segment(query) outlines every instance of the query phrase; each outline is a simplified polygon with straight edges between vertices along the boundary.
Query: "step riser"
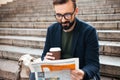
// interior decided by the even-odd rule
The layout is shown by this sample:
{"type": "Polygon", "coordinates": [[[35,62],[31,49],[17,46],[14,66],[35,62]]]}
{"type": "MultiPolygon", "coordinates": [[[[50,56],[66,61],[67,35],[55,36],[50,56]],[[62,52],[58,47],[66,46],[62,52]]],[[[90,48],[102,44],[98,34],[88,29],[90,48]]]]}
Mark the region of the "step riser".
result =
{"type": "MultiPolygon", "coordinates": [[[[7,59],[0,59],[0,63],[4,64],[0,66],[1,70],[0,70],[0,77],[3,78],[4,80],[17,80],[17,76],[19,76],[19,74],[17,73],[19,69],[18,70],[19,66],[18,66],[18,61],[8,60],[7,59]],[[5,66],[3,66],[7,64],[8,67],[5,66]],[[12,70],[14,70],[12,71],[12,70]],[[14,72],[13,72],[14,71],[14,72]],[[18,74],[18,75],[17,75],[18,74]]],[[[30,80],[26,78],[23,78],[19,80],[30,80]]]]}
{"type": "MultiPolygon", "coordinates": [[[[43,2],[39,1],[35,2],[36,1],[28,2],[24,2],[24,3],[21,1],[22,2],[12,3],[2,7],[5,9],[8,8],[8,10],[10,6],[10,8],[16,8],[18,6],[23,7],[21,6],[27,7],[34,6],[35,7],[40,6],[43,7],[41,6],[46,7],[47,7],[51,6],[52,8],[52,2],[47,2],[49,1],[43,2]],[[36,6],[36,5],[37,5],[38,6],[36,6]],[[16,7],[14,7],[14,6],[15,6],[16,7]]],[[[93,7],[94,6],[95,8],[96,4],[98,8],[109,7],[110,9],[113,4],[116,4],[118,3],[118,1],[115,3],[115,0],[114,2],[109,4],[105,2],[107,1],[103,0],[105,1],[97,1],[91,2],[92,0],[89,2],[90,1],[85,2],[77,1],[78,8],[79,7],[93,7]]]]}
{"type": "Polygon", "coordinates": [[[27,17],[21,18],[23,17],[14,18],[10,18],[1,20],[1,22],[20,22],[18,21],[23,22],[55,22],[56,20],[54,16],[52,17],[27,17]]]}
{"type": "MultiPolygon", "coordinates": [[[[48,26],[49,26],[55,22],[46,22],[48,23],[42,22],[15,22],[17,23],[13,22],[0,22],[0,27],[3,28],[48,28],[48,26]]],[[[87,22],[92,25],[94,25],[92,26],[99,30],[120,30],[120,22],[119,21],[117,22],[104,22],[106,23],[102,22],[87,22]]]]}
{"type": "MultiPolygon", "coordinates": [[[[92,6],[91,8],[91,6],[86,8],[83,6],[84,7],[79,6],[81,7],[77,6],[81,9],[79,9],[79,14],[112,14],[119,13],[120,12],[119,5],[118,3],[118,8],[116,4],[116,7],[110,8],[112,7],[102,8],[99,7],[97,9],[96,6],[92,6]]],[[[37,8],[35,9],[31,9],[31,7],[22,7],[11,9],[10,10],[6,9],[7,10],[2,9],[0,12],[1,16],[3,14],[12,14],[21,12],[24,13],[24,12],[27,13],[32,12],[30,13],[39,12],[40,14],[45,13],[50,13],[54,14],[53,8],[48,9],[43,6],[43,8],[44,8],[46,9],[41,9],[37,8]]],[[[33,6],[34,7],[37,5],[33,6]]],[[[109,6],[111,6],[110,4],[109,6]]],[[[40,7],[42,8],[42,6],[40,7]]]]}
{"type": "MultiPolygon", "coordinates": [[[[16,9],[23,8],[23,7],[27,9],[31,9],[31,8],[32,6],[33,8],[32,7],[33,10],[38,9],[39,10],[43,10],[50,9],[48,10],[53,9],[52,4],[47,3],[49,4],[46,3],[45,4],[43,3],[42,5],[41,1],[39,4],[39,2],[35,3],[35,2],[32,4],[27,3],[25,4],[19,4],[21,3],[13,5],[12,3],[12,7],[10,4],[8,7],[4,7],[3,6],[2,11],[12,10],[10,9],[16,9]],[[47,5],[46,6],[46,4],[47,4],[47,5]],[[19,6],[19,7],[18,8],[18,6],[19,6]],[[39,6],[41,7],[38,7],[39,6]]],[[[86,3],[80,3],[76,5],[78,5],[78,9],[79,7],[81,11],[81,8],[83,10],[87,10],[85,9],[89,10],[90,9],[91,10],[92,9],[96,10],[94,9],[107,9],[114,8],[118,7],[119,9],[119,3],[115,3],[109,4],[103,3],[102,1],[99,3],[97,3],[93,2],[95,3],[90,2],[89,4],[88,1],[86,5],[86,3]]]]}
{"type": "Polygon", "coordinates": [[[120,19],[118,16],[120,16],[120,15],[87,15],[89,16],[83,15],[78,15],[78,18],[85,21],[119,21],[120,19]]]}
{"type": "Polygon", "coordinates": [[[14,23],[15,22],[5,22],[7,23],[1,22],[0,25],[1,28],[40,28],[38,29],[42,28],[40,29],[47,28],[49,27],[47,26],[51,26],[50,25],[54,23],[52,22],[48,23],[42,22],[20,22],[22,23],[18,22],[14,23]]]}
{"type": "MultiPolygon", "coordinates": [[[[11,39],[1,39],[0,42],[0,44],[9,45],[14,46],[25,47],[36,48],[40,49],[38,48],[43,49],[44,47],[44,45],[45,41],[36,41],[22,40],[17,40],[13,39],[15,40],[11,39]]],[[[104,55],[116,56],[120,57],[120,46],[113,46],[101,45],[100,43],[100,53],[104,55]]]]}
{"type": "Polygon", "coordinates": [[[101,80],[118,80],[118,79],[108,76],[103,76],[105,75],[101,76],[101,80]]]}
{"type": "Polygon", "coordinates": [[[2,64],[0,67],[0,77],[5,78],[7,78],[5,80],[7,79],[12,80],[16,80],[16,74],[19,67],[18,66],[18,62],[16,61],[8,60],[0,59],[0,64],[2,64]]]}
{"type": "MultiPolygon", "coordinates": [[[[7,59],[15,61],[18,61],[21,56],[29,53],[22,53],[18,52],[6,51],[1,51],[0,49],[0,58],[3,59],[7,59]]],[[[36,58],[40,58],[41,54],[36,54],[38,55],[33,54],[29,54],[32,56],[36,58]]]]}
{"type": "Polygon", "coordinates": [[[94,25],[92,26],[99,30],[120,30],[120,23],[118,22],[114,22],[108,23],[110,22],[106,23],[95,23],[89,22],[89,24],[94,25]]]}
{"type": "Polygon", "coordinates": [[[0,30],[0,35],[5,35],[3,36],[12,35],[16,36],[14,35],[19,36],[31,36],[44,37],[46,36],[46,31],[42,31],[41,29],[41,31],[35,30],[0,30]]]}
{"type": "Polygon", "coordinates": [[[99,40],[102,41],[120,41],[120,36],[119,38],[120,35],[120,31],[119,33],[115,32],[117,33],[107,32],[98,32],[99,40]]]}
{"type": "Polygon", "coordinates": [[[7,51],[0,51],[0,58],[3,59],[7,59],[16,61],[19,60],[20,57],[26,53],[20,53],[7,51]]]}
{"type": "MultiPolygon", "coordinates": [[[[16,76],[15,78],[16,75],[13,73],[5,71],[0,70],[0,77],[4,78],[2,79],[5,80],[16,80],[16,76]],[[6,77],[6,75],[7,75],[7,76],[6,77]]],[[[9,63],[9,65],[10,65],[10,64],[9,63]]]]}
{"type": "Polygon", "coordinates": [[[100,46],[100,54],[110,56],[115,56],[120,57],[120,47],[114,46],[109,46],[103,45],[105,46],[101,45],[100,46]]]}
{"type": "MultiPolygon", "coordinates": [[[[43,22],[41,21],[46,22],[55,22],[56,21],[55,17],[51,15],[45,16],[41,14],[42,15],[36,16],[33,15],[29,16],[17,16],[15,19],[13,15],[13,18],[4,18],[0,20],[0,21],[5,22],[20,22],[18,21],[23,22],[37,22],[35,21],[39,22],[43,22]]],[[[78,18],[85,21],[120,21],[119,15],[120,16],[119,14],[114,14],[116,15],[97,15],[99,16],[91,15],[86,15],[88,16],[84,15],[77,15],[77,19],[78,18]]]]}
{"type": "Polygon", "coordinates": [[[120,67],[111,66],[103,65],[101,63],[101,71],[100,69],[101,75],[102,75],[106,76],[104,75],[108,76],[113,77],[114,74],[114,77],[119,78],[118,80],[120,79],[120,67]]]}
{"type": "MultiPolygon", "coordinates": [[[[13,35],[14,36],[35,36],[42,37],[46,37],[47,29],[42,31],[43,30],[38,30],[40,31],[36,30],[32,29],[34,30],[18,30],[20,29],[16,30],[4,30],[6,29],[2,30],[1,28],[0,33],[0,35],[5,36],[13,35]]],[[[109,41],[120,41],[119,35],[120,37],[120,32],[113,32],[115,33],[111,32],[102,32],[98,31],[98,34],[99,40],[104,41],[102,40],[109,41]]]]}
{"type": "MultiPolygon", "coordinates": [[[[92,9],[85,10],[84,8],[84,10],[80,10],[79,14],[85,15],[90,14],[115,14],[119,13],[119,9],[117,8],[110,8],[106,9],[107,8],[103,9],[96,9],[98,10],[94,9],[90,10],[92,9]]],[[[21,13],[19,12],[23,13],[21,12],[26,13],[30,13],[39,12],[40,14],[51,13],[49,14],[54,14],[54,11],[53,10],[47,11],[42,11],[38,9],[36,10],[34,10],[30,9],[32,10],[29,9],[25,10],[27,9],[23,9],[21,10],[20,8],[21,11],[16,11],[19,10],[18,8],[17,10],[9,11],[0,12],[0,15],[4,14],[8,14],[9,13],[10,14],[21,13]]]]}
{"type": "Polygon", "coordinates": [[[44,47],[44,41],[34,41],[30,40],[32,41],[26,40],[21,40],[7,39],[0,39],[0,44],[9,45],[16,46],[25,47],[38,48],[39,50],[39,48],[43,49],[44,47]]]}

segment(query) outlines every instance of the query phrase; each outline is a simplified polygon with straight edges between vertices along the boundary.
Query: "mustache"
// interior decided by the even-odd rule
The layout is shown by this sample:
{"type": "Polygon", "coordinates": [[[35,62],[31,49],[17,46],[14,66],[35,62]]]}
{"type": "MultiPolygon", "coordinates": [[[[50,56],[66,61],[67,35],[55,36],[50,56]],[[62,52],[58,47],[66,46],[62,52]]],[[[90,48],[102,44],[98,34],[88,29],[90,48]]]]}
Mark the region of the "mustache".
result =
{"type": "Polygon", "coordinates": [[[65,21],[67,22],[61,22],[61,24],[66,24],[71,22],[69,21],[65,21]]]}

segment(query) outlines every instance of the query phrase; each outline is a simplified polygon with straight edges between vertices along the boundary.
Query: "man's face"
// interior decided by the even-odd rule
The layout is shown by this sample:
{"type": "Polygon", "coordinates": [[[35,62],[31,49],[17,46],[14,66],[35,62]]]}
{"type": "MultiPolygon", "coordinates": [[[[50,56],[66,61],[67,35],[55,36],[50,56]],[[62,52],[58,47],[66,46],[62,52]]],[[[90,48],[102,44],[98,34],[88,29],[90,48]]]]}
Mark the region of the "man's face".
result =
{"type": "Polygon", "coordinates": [[[74,23],[75,17],[76,12],[77,12],[75,8],[74,10],[74,6],[72,2],[73,1],[70,1],[64,4],[56,5],[54,6],[56,14],[57,15],[55,15],[57,20],[62,26],[64,30],[67,30],[71,28],[74,23]]]}

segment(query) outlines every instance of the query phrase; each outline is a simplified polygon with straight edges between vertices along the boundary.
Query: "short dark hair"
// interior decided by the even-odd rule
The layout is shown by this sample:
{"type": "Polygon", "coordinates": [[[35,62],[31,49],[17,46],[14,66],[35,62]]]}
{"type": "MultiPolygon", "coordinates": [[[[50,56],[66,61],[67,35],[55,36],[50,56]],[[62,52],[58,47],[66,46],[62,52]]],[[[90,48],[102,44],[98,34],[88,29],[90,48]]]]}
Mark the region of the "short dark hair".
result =
{"type": "MultiPolygon", "coordinates": [[[[53,5],[64,4],[68,2],[69,0],[53,0],[53,5]]],[[[73,2],[74,8],[75,9],[77,5],[76,4],[76,0],[71,0],[73,2]]]]}

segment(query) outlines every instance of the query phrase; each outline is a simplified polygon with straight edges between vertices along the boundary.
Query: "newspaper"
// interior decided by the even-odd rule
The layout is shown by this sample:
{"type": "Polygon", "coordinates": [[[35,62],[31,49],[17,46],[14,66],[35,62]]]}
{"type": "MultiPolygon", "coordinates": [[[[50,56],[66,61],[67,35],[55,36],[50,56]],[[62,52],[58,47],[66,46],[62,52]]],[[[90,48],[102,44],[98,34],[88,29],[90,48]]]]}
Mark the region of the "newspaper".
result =
{"type": "Polygon", "coordinates": [[[31,71],[35,73],[35,76],[36,80],[71,80],[70,74],[70,70],[80,69],[79,68],[79,59],[77,58],[71,58],[69,59],[54,60],[49,60],[45,61],[35,62],[31,63],[32,69],[31,67],[31,71]]]}

